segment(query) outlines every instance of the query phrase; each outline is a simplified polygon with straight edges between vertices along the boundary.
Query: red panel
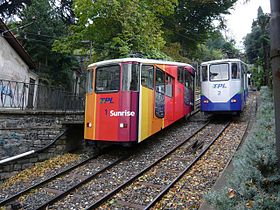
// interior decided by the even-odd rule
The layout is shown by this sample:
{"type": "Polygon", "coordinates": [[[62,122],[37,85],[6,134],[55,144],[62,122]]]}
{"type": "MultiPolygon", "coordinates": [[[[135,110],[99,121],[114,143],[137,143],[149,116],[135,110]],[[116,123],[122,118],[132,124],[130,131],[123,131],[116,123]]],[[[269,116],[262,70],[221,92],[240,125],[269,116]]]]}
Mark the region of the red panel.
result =
{"type": "Polygon", "coordinates": [[[130,113],[134,113],[132,115],[128,116],[119,116],[119,123],[124,123],[126,127],[122,128],[119,128],[118,134],[118,141],[136,141],[137,139],[137,134],[138,126],[137,122],[138,116],[138,101],[139,95],[137,92],[125,91],[126,92],[122,92],[121,96],[120,105],[120,110],[117,111],[130,111],[130,113]]]}
{"type": "Polygon", "coordinates": [[[165,107],[165,111],[164,126],[166,127],[174,122],[174,114],[175,108],[174,97],[172,98],[165,96],[165,100],[166,104],[165,107]]]}
{"type": "Polygon", "coordinates": [[[137,133],[138,125],[137,127],[138,111],[138,93],[128,92],[120,92],[119,93],[97,94],[96,117],[96,140],[115,141],[121,142],[136,141],[137,139],[137,133]],[[124,125],[121,129],[120,124],[121,122],[124,125]]]}
{"type": "Polygon", "coordinates": [[[175,113],[174,117],[175,119],[173,120],[177,120],[183,117],[184,101],[183,96],[184,92],[184,88],[182,84],[177,81],[176,80],[175,87],[175,113]]]}
{"type": "Polygon", "coordinates": [[[179,67],[175,66],[166,65],[165,67],[165,71],[172,76],[172,77],[177,78],[177,68],[179,67]]]}
{"type": "Polygon", "coordinates": [[[114,111],[118,111],[119,109],[119,103],[120,93],[109,93],[107,94],[97,94],[96,107],[96,140],[103,140],[114,141],[118,139],[119,119],[118,117],[114,117],[110,116],[112,110],[114,111]]]}

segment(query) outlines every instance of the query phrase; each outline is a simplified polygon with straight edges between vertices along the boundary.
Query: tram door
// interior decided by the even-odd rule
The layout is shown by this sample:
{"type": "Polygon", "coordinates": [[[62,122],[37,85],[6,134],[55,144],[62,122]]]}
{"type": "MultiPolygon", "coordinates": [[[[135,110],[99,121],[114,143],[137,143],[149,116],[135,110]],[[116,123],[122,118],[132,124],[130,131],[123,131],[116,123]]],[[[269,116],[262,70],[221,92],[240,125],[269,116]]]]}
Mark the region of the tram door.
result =
{"type": "Polygon", "coordinates": [[[159,130],[164,127],[164,123],[163,125],[165,114],[165,73],[161,69],[157,67],[156,69],[155,80],[155,97],[154,116],[154,127],[158,130],[159,130]]]}
{"type": "Polygon", "coordinates": [[[140,93],[139,116],[138,140],[139,142],[145,139],[158,131],[162,128],[162,124],[164,115],[164,72],[151,64],[141,64],[141,78],[140,93]]]}

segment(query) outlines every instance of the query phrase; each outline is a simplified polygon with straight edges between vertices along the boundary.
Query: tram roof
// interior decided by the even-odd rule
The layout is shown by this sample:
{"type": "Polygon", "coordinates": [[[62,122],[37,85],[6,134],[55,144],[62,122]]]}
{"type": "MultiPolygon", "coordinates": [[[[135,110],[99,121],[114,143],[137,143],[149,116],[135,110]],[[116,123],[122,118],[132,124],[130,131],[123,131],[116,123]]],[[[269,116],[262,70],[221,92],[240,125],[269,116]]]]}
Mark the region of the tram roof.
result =
{"type": "Polygon", "coordinates": [[[181,66],[188,66],[194,69],[190,64],[180,62],[176,62],[160,60],[152,59],[134,58],[119,58],[121,59],[116,59],[106,60],[98,62],[91,64],[88,66],[89,68],[95,66],[99,66],[111,64],[115,63],[128,62],[135,62],[151,64],[151,63],[156,64],[174,65],[181,66]]]}
{"type": "Polygon", "coordinates": [[[233,62],[241,62],[245,63],[239,59],[218,59],[220,60],[215,60],[207,61],[200,64],[202,65],[209,64],[218,63],[233,62]]]}

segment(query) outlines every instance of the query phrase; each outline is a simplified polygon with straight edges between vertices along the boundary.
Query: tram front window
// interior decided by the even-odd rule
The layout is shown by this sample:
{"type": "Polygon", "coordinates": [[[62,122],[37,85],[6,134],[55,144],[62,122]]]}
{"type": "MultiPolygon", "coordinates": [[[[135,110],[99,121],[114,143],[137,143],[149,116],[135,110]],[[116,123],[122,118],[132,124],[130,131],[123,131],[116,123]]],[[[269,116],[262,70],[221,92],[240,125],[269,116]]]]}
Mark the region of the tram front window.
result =
{"type": "Polygon", "coordinates": [[[123,64],[122,69],[122,90],[127,91],[139,91],[139,65],[137,64],[123,64]]]}
{"type": "Polygon", "coordinates": [[[231,68],[232,74],[231,72],[232,76],[232,79],[240,79],[240,69],[238,67],[237,63],[233,63],[231,64],[231,68]]]}
{"type": "Polygon", "coordinates": [[[99,67],[96,69],[96,73],[95,84],[96,82],[95,91],[98,92],[110,92],[119,91],[120,89],[120,66],[118,65],[112,65],[114,66],[109,66],[99,67]]]}
{"type": "Polygon", "coordinates": [[[222,81],[229,80],[229,65],[225,63],[221,63],[223,64],[214,64],[210,65],[209,70],[210,81],[222,81]]]}
{"type": "Polygon", "coordinates": [[[92,84],[93,78],[93,70],[90,69],[87,73],[87,90],[86,88],[87,92],[87,93],[91,93],[93,89],[93,82],[92,84]]]}
{"type": "Polygon", "coordinates": [[[201,75],[202,81],[208,81],[208,71],[206,70],[208,70],[207,67],[208,66],[202,66],[201,69],[201,75]]]}

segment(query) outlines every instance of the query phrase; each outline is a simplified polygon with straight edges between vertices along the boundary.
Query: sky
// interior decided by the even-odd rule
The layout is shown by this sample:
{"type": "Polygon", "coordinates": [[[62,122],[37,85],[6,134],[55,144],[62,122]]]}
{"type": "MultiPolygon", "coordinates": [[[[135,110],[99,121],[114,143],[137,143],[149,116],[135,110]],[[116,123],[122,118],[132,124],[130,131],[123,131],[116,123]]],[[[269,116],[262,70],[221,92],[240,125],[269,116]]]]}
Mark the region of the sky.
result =
{"type": "Polygon", "coordinates": [[[247,34],[251,32],[251,27],[253,20],[257,18],[257,11],[260,5],[262,8],[264,13],[271,13],[270,6],[270,0],[251,0],[247,3],[242,3],[245,1],[243,0],[238,0],[234,7],[234,10],[230,10],[231,14],[224,17],[227,19],[228,33],[227,31],[226,35],[236,40],[236,45],[238,49],[243,49],[243,45],[242,43],[243,38],[247,34]]]}

